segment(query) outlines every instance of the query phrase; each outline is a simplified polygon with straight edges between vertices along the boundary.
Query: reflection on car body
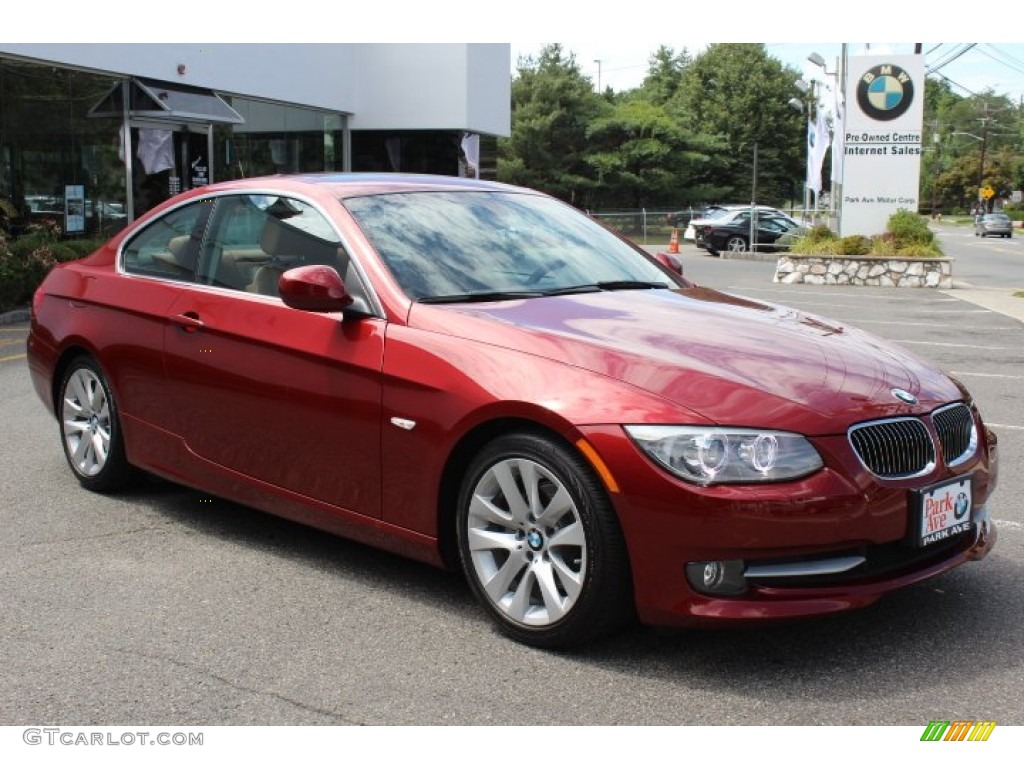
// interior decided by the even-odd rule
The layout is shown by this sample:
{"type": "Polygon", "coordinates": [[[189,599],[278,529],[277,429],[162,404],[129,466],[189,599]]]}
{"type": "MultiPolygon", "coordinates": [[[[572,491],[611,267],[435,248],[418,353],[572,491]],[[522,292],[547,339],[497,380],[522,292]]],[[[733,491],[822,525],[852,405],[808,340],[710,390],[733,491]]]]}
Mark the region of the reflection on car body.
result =
{"type": "Polygon", "coordinates": [[[141,470],[438,566],[459,568],[495,625],[515,639],[543,647],[567,647],[607,634],[636,619],[652,625],[737,624],[823,614],[868,605],[880,596],[986,555],[996,539],[987,504],[997,480],[996,441],[963,385],[889,342],[826,318],[697,286],[569,206],[531,190],[472,180],[428,176],[324,174],[227,182],[187,192],[143,216],[88,258],[54,267],[34,297],[27,361],[36,392],[60,425],[57,432],[73,475],[88,490],[114,493],[141,470]]]}

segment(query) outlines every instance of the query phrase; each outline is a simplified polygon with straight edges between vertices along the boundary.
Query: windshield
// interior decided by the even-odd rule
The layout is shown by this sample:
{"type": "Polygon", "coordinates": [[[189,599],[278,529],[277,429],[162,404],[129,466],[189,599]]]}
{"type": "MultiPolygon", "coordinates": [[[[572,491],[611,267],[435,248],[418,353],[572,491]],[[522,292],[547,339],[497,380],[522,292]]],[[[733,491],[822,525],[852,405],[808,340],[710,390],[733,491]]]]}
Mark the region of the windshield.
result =
{"type": "Polygon", "coordinates": [[[550,197],[510,192],[428,192],[396,193],[344,199],[344,203],[406,294],[415,301],[449,297],[519,295],[525,297],[589,288],[595,290],[676,286],[666,274],[623,241],[580,212],[550,197]]]}

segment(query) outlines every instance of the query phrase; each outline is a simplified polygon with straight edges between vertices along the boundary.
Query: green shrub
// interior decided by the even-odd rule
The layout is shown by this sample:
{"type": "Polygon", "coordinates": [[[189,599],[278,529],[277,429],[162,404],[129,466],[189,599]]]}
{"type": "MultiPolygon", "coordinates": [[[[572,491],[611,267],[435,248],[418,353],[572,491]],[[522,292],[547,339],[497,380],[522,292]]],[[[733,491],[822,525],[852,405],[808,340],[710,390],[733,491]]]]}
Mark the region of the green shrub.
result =
{"type": "Polygon", "coordinates": [[[915,212],[901,209],[889,218],[886,232],[870,237],[855,235],[841,238],[823,225],[814,226],[791,244],[790,252],[797,255],[895,257],[914,258],[934,258],[944,256],[925,219],[915,212]]]}
{"type": "Polygon", "coordinates": [[[934,242],[934,234],[929,228],[926,221],[918,214],[901,208],[889,218],[886,231],[893,234],[900,247],[904,247],[916,244],[921,245],[928,245],[934,242]]]}
{"type": "Polygon", "coordinates": [[[838,242],[837,249],[837,255],[849,255],[853,256],[870,254],[872,250],[872,239],[861,235],[852,235],[841,238],[838,242]]]}
{"type": "Polygon", "coordinates": [[[75,253],[75,258],[82,258],[89,255],[100,248],[107,241],[100,239],[75,239],[65,241],[61,243],[75,253]]]}
{"type": "Polygon", "coordinates": [[[896,256],[903,258],[939,258],[944,255],[935,243],[928,244],[914,243],[915,244],[905,245],[897,249],[896,256]]]}
{"type": "Polygon", "coordinates": [[[52,267],[57,263],[75,260],[95,250],[102,242],[94,240],[63,241],[56,239],[55,233],[46,228],[39,228],[14,241],[0,238],[0,313],[29,303],[35,290],[52,267]]]}
{"type": "Polygon", "coordinates": [[[838,239],[838,235],[831,230],[827,225],[819,224],[808,230],[806,237],[810,242],[825,243],[833,241],[838,239]]]}

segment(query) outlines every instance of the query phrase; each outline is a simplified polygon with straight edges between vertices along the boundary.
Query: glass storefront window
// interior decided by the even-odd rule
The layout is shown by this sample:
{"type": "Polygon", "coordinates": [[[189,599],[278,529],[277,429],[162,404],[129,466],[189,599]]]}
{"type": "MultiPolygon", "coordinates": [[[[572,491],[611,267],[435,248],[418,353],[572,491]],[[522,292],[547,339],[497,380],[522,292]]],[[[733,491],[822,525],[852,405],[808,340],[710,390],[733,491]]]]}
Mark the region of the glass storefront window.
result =
{"type": "MultiPolygon", "coordinates": [[[[65,193],[72,186],[77,202],[80,187],[84,188],[84,227],[75,233],[104,238],[127,223],[124,164],[119,154],[119,121],[112,118],[89,118],[89,109],[119,81],[114,78],[73,70],[0,58],[0,207],[4,212],[0,221],[13,237],[35,226],[53,222],[63,231],[65,224],[65,193]]],[[[76,201],[73,221],[80,224],[81,218],[76,201]]]]}
{"type": "Polygon", "coordinates": [[[297,173],[341,170],[343,166],[341,143],[337,137],[344,128],[344,116],[290,105],[284,105],[236,96],[224,96],[225,100],[246,120],[240,125],[215,127],[215,173],[217,179],[232,179],[284,173],[297,173]]]}

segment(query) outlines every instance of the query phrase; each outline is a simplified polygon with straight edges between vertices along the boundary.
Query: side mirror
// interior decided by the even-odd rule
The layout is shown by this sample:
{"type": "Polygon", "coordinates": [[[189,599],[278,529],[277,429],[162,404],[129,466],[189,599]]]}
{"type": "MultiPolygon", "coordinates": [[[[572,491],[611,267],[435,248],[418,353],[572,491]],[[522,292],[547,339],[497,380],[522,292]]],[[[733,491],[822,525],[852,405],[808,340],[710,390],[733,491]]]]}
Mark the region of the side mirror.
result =
{"type": "Polygon", "coordinates": [[[681,259],[675,254],[666,252],[655,252],[652,257],[659,263],[679,276],[683,276],[683,267],[681,259]]]}
{"type": "Polygon", "coordinates": [[[354,300],[347,290],[342,279],[334,268],[324,265],[310,265],[291,269],[283,273],[279,280],[279,289],[280,297],[287,306],[301,310],[315,312],[341,312],[352,304],[354,300]]]}
{"type": "Polygon", "coordinates": [[[687,287],[693,287],[697,284],[684,275],[682,261],[677,254],[666,252],[655,252],[652,256],[657,262],[679,276],[687,287]]]}

